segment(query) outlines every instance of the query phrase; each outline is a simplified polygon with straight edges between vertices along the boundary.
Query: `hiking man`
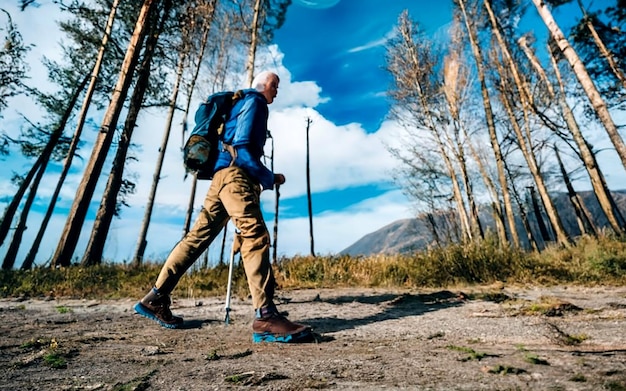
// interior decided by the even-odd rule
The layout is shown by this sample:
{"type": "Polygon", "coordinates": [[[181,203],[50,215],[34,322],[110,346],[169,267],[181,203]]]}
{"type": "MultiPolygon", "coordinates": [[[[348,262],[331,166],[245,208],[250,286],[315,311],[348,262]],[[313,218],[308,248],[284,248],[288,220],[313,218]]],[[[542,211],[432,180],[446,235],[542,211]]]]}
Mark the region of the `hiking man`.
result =
{"type": "Polygon", "coordinates": [[[134,307],[137,313],[151,319],[168,328],[177,328],[183,324],[183,319],[172,314],[170,308],[170,294],[186,271],[209,246],[230,219],[238,230],[241,243],[240,251],[256,315],[252,326],[254,342],[296,342],[301,338],[310,336],[311,329],[307,326],[291,322],[279,313],[273,301],[275,282],[269,258],[270,237],[262,215],[260,204],[260,194],[262,190],[271,189],[284,183],[285,179],[283,174],[272,172],[261,163],[267,135],[268,105],[272,103],[277,94],[279,78],[275,73],[265,71],[256,76],[250,89],[244,90],[244,96],[233,105],[230,118],[225,124],[224,137],[232,147],[222,147],[215,166],[215,172],[201,211],[189,233],[174,247],[163,265],[154,287],[134,307]]]}

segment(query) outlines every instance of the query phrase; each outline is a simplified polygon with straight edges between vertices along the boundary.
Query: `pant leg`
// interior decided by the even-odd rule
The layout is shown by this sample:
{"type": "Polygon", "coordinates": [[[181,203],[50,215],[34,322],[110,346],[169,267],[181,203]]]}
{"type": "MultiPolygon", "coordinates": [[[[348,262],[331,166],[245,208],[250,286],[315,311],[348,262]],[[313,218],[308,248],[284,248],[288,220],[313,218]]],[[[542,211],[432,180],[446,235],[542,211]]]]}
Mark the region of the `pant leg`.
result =
{"type": "Polygon", "coordinates": [[[220,186],[219,182],[213,181],[210,186],[204,201],[203,207],[192,228],[174,248],[170,253],[163,266],[157,279],[155,286],[161,294],[169,294],[175,287],[181,278],[188,269],[209,246],[217,236],[228,221],[228,216],[223,204],[219,198],[220,186]]]}
{"type": "Polygon", "coordinates": [[[218,172],[223,174],[223,184],[220,194],[220,199],[234,224],[240,232],[241,246],[240,250],[255,310],[270,305],[273,301],[275,282],[269,258],[270,238],[262,213],[260,205],[260,194],[261,190],[241,168],[235,167],[229,167],[218,172]]]}

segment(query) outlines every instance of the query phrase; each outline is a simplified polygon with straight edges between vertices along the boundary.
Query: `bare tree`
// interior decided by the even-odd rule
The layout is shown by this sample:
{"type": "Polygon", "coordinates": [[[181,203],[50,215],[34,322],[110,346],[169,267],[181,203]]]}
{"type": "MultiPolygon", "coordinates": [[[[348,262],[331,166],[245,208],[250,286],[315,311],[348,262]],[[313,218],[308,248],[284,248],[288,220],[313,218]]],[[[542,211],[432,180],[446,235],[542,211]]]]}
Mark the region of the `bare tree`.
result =
{"type": "MultiPolygon", "coordinates": [[[[620,13],[612,11],[611,7],[604,10],[605,16],[614,17],[612,25],[606,25],[599,17],[599,12],[590,12],[586,9],[581,0],[576,1],[582,13],[583,17],[573,29],[572,35],[574,43],[580,44],[580,50],[583,57],[594,56],[588,69],[592,75],[600,73],[605,74],[608,69],[620,84],[622,89],[622,93],[626,93],[626,75],[619,57],[625,52],[620,48],[623,42],[620,42],[619,35],[624,36],[624,32],[619,26],[620,21],[619,19],[620,13]],[[610,44],[612,48],[608,47],[604,40],[610,44]]],[[[558,7],[563,4],[562,0],[553,4],[558,7]]],[[[624,4],[616,4],[616,8],[624,7],[624,4]]]]}
{"type": "MultiPolygon", "coordinates": [[[[146,240],[147,232],[150,222],[163,163],[171,131],[174,116],[177,105],[178,96],[181,83],[183,79],[183,72],[192,47],[192,41],[196,35],[193,29],[197,15],[204,16],[200,24],[203,28],[200,52],[200,56],[203,55],[209,30],[215,11],[216,0],[213,0],[208,3],[187,10],[186,14],[190,16],[188,22],[183,24],[182,41],[178,62],[175,82],[169,104],[168,114],[159,151],[151,188],[149,194],[133,260],[133,266],[137,267],[141,264],[147,243],[146,240]]],[[[193,180],[193,194],[195,194],[195,186],[197,179],[194,173],[193,180]]],[[[182,123],[186,123],[186,111],[185,116],[182,123]]]]}
{"type": "MultiPolygon", "coordinates": [[[[39,184],[44,174],[48,161],[45,161],[42,165],[35,176],[32,182],[28,196],[21,211],[18,223],[15,228],[10,244],[2,264],[2,269],[7,270],[12,269],[16,260],[24,231],[27,229],[26,223],[29,212],[36,195],[39,184]]],[[[30,265],[22,263],[22,269],[30,269],[30,265]]]]}
{"type": "MultiPolygon", "coordinates": [[[[440,178],[449,184],[463,232],[463,240],[472,239],[472,232],[468,215],[463,198],[462,188],[457,176],[454,159],[450,152],[445,133],[448,121],[446,105],[440,91],[443,83],[435,70],[436,58],[432,49],[432,44],[422,37],[416,38],[417,29],[414,23],[410,20],[407,12],[403,12],[400,17],[397,29],[399,38],[391,42],[388,51],[387,67],[394,78],[395,89],[389,93],[397,104],[392,110],[396,118],[405,124],[409,131],[416,132],[423,131],[421,142],[415,143],[425,149],[426,137],[431,144],[430,147],[437,151],[439,160],[443,166],[440,178]]],[[[408,153],[415,154],[417,150],[413,149],[408,153]]],[[[424,152],[417,151],[417,155],[424,152]]]]}
{"type": "Polygon", "coordinates": [[[563,163],[558,149],[556,145],[554,145],[555,156],[556,156],[563,179],[567,189],[568,197],[572,205],[581,234],[590,234],[594,236],[597,236],[597,231],[592,222],[591,217],[584,205],[581,198],[572,185],[569,175],[563,163]]]}
{"type": "Polygon", "coordinates": [[[456,19],[452,31],[452,42],[448,53],[444,59],[443,79],[441,88],[446,101],[451,122],[451,132],[443,133],[452,154],[456,159],[460,177],[465,190],[469,211],[470,227],[473,237],[482,239],[484,234],[469,172],[466,149],[466,144],[470,138],[465,124],[461,117],[462,105],[468,105],[464,97],[468,89],[468,71],[461,57],[461,49],[462,41],[459,23],[456,19]]]}
{"type": "MultiPolygon", "coordinates": [[[[26,229],[27,218],[31,207],[37,193],[38,188],[54,150],[73,111],[79,97],[87,82],[88,78],[85,78],[76,88],[73,95],[67,105],[64,115],[60,118],[59,123],[50,138],[40,157],[42,158],[39,165],[34,165],[32,169],[37,172],[32,181],[27,199],[22,209],[18,224],[15,228],[14,234],[3,264],[3,269],[10,269],[12,268],[20,246],[23,233],[26,229]]],[[[22,268],[25,269],[31,268],[29,264],[24,262],[22,268]]]]}
{"type": "Polygon", "coordinates": [[[250,28],[250,42],[248,56],[248,60],[246,65],[247,75],[247,85],[251,87],[254,77],[256,52],[259,41],[259,33],[258,29],[259,23],[259,19],[262,7],[263,0],[255,0],[252,22],[250,28]]]}
{"type": "Polygon", "coordinates": [[[625,169],[626,167],[626,146],[608,109],[606,103],[598,91],[585,66],[574,49],[569,43],[567,39],[556,22],[546,4],[541,0],[532,0],[538,12],[548,29],[552,37],[569,63],[581,86],[585,92],[600,121],[603,125],[621,160],[625,169]]]}
{"type": "Polygon", "coordinates": [[[143,57],[131,99],[123,130],[119,140],[113,163],[92,230],[91,235],[81,262],[85,266],[101,263],[104,248],[112,219],[118,213],[117,204],[120,189],[129,184],[123,180],[123,175],[131,140],[149,83],[152,62],[159,38],[169,17],[172,4],[171,0],[165,0],[161,12],[152,14],[148,20],[148,38],[146,42],[143,57]]]}
{"type": "Polygon", "coordinates": [[[490,0],[484,0],[484,4],[490,19],[493,33],[496,38],[500,52],[503,58],[504,64],[498,64],[501,86],[501,100],[505,108],[517,139],[517,143],[530,171],[555,234],[557,242],[564,246],[569,246],[570,239],[564,227],[558,212],[550,195],[536,158],[533,144],[534,140],[532,134],[530,117],[532,102],[532,95],[528,89],[527,84],[520,73],[518,65],[510,51],[507,43],[501,33],[499,25],[491,7],[490,0]],[[515,103],[509,92],[514,90],[512,85],[506,82],[510,76],[513,80],[514,86],[517,91],[516,97],[520,100],[523,122],[521,125],[514,112],[515,103]]]}
{"type": "Polygon", "coordinates": [[[484,67],[484,62],[475,27],[465,7],[466,0],[458,0],[458,6],[461,12],[462,17],[467,30],[468,37],[476,65],[476,69],[481,91],[483,105],[485,113],[485,117],[491,145],[495,160],[500,191],[502,195],[503,207],[508,222],[508,226],[513,243],[516,247],[520,247],[520,242],[515,221],[515,217],[511,200],[506,173],[504,166],[504,160],[497,134],[495,123],[495,117],[490,98],[490,94],[486,79],[484,67]]]}
{"type": "MultiPolygon", "coordinates": [[[[195,66],[192,73],[192,77],[188,85],[186,97],[186,106],[183,113],[182,128],[182,139],[181,148],[183,148],[185,143],[188,126],[188,116],[193,95],[199,75],[207,47],[208,39],[212,24],[215,22],[215,13],[217,5],[217,0],[211,0],[206,7],[201,7],[206,12],[205,17],[201,17],[202,21],[200,25],[201,35],[200,44],[197,49],[198,53],[195,57],[195,66]]],[[[193,173],[191,180],[191,186],[188,206],[183,226],[183,237],[189,231],[194,207],[198,177],[193,173]]],[[[219,75],[223,75],[226,73],[219,73],[222,65],[222,60],[226,57],[223,53],[224,48],[223,43],[226,39],[220,39],[219,44],[217,65],[215,66],[216,74],[213,85],[218,83],[219,75]]],[[[193,40],[189,40],[186,44],[193,45],[193,40]]],[[[226,31],[223,37],[227,37],[228,33],[226,31]]],[[[193,62],[193,57],[190,55],[189,59],[193,62]]],[[[223,86],[223,79],[219,85],[223,86]]],[[[199,12],[200,17],[204,12],[199,12]]],[[[195,33],[189,36],[194,37],[195,33]]]]}
{"type": "Polygon", "coordinates": [[[34,262],[53,212],[62,187],[69,171],[78,146],[87,116],[88,109],[91,104],[92,98],[96,88],[96,83],[99,77],[105,50],[107,46],[119,4],[119,0],[114,0],[107,21],[104,34],[98,51],[89,82],[78,118],[76,128],[63,163],[63,166],[52,195],[47,209],[37,234],[25,259],[22,268],[30,268],[34,262]]]}
{"type": "Polygon", "coordinates": [[[623,232],[624,228],[623,218],[620,219],[619,210],[612,207],[614,203],[603,174],[598,164],[594,153],[579,127],[578,123],[570,106],[566,98],[564,86],[560,74],[559,68],[549,47],[548,50],[559,90],[558,95],[555,90],[545,71],[534,53],[529,46],[526,37],[522,37],[517,41],[527,56],[531,64],[539,76],[541,81],[544,83],[550,99],[557,102],[566,125],[577,147],[577,152],[589,176],[592,187],[600,206],[614,231],[617,233],[623,232]]]}
{"type": "Polygon", "coordinates": [[[133,74],[138,61],[140,50],[147,27],[147,21],[155,8],[155,0],[144,0],[134,31],[128,46],[120,73],[109,105],[106,111],[88,163],[78,188],[64,228],[56,250],[51,261],[51,266],[66,266],[70,265],[94,191],[112,141],[114,133],[124,101],[131,83],[133,74]]]}
{"type": "MultiPolygon", "coordinates": [[[[584,22],[589,31],[601,54],[606,60],[610,68],[613,73],[622,84],[623,88],[626,88],[626,76],[623,71],[618,65],[613,55],[609,50],[601,39],[593,24],[591,19],[585,15],[585,20],[584,22]]],[[[581,4],[581,10],[582,8],[584,13],[584,10],[581,4]]]]}

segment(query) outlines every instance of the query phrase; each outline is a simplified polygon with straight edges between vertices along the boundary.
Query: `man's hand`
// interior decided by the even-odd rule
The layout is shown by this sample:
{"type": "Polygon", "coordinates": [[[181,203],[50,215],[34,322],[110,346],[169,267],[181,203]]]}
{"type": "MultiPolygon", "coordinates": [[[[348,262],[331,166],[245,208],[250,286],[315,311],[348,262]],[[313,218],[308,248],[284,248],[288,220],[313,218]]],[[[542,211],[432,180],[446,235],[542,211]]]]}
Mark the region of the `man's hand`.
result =
{"type": "Polygon", "coordinates": [[[282,174],[274,174],[274,184],[277,185],[281,185],[285,183],[285,176],[282,174]]]}

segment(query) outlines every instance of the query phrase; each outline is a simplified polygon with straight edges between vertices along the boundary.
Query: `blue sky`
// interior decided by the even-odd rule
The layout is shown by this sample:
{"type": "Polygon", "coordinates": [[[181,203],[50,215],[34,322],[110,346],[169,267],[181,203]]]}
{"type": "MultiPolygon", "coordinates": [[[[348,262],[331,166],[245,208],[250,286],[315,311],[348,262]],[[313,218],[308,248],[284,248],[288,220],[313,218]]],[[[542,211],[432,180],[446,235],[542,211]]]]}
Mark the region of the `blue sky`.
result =
{"type": "MultiPolygon", "coordinates": [[[[305,137],[306,119],[310,117],[311,177],[315,246],[316,253],[327,254],[339,252],[363,236],[396,220],[414,216],[410,203],[391,179],[391,173],[397,164],[382,144],[394,144],[400,131],[398,125],[387,119],[388,102],[384,96],[391,80],[384,69],[384,40],[390,36],[402,10],[408,9],[411,16],[419,22],[428,35],[444,34],[451,17],[451,1],[396,0],[294,0],[283,27],[276,32],[273,44],[258,51],[258,67],[277,71],[282,79],[278,97],[270,107],[269,127],[274,137],[275,171],[284,173],[288,181],[281,188],[278,251],[280,255],[308,254],[310,248],[305,173],[305,137]]],[[[137,192],[127,200],[131,207],[123,209],[121,219],[114,219],[105,249],[105,258],[118,261],[127,260],[133,255],[165,122],[165,110],[148,109],[142,112],[132,141],[139,146],[137,162],[129,162],[126,170],[137,184],[137,192]]],[[[189,195],[190,181],[184,181],[178,130],[174,130],[168,148],[148,237],[147,258],[163,259],[180,238],[189,195]]],[[[0,6],[10,12],[26,43],[35,45],[30,54],[30,84],[46,87],[45,70],[41,64],[43,55],[57,60],[61,54],[58,44],[62,38],[56,26],[60,14],[51,2],[42,0],[40,8],[30,7],[23,14],[17,10],[17,1],[5,1],[0,6]]],[[[52,254],[65,221],[64,215],[71,204],[86,161],[76,160],[64,187],[42,249],[40,263],[52,254]]],[[[34,119],[39,114],[26,97],[13,99],[0,122],[3,128],[15,136],[23,124],[19,114],[23,113],[34,119]]],[[[9,182],[12,172],[24,172],[30,167],[17,154],[5,159],[0,177],[0,206],[3,210],[15,189],[9,182]]],[[[55,184],[60,165],[55,164],[46,177],[28,224],[37,227],[55,184]]],[[[102,115],[90,112],[92,128],[84,131],[82,157],[88,159],[90,146],[102,115]]],[[[274,192],[265,191],[261,199],[271,233],[275,203],[274,192]]],[[[105,168],[91,206],[91,219],[97,209],[108,172],[105,168]]],[[[93,220],[87,220],[75,256],[80,257],[91,231],[93,220]]],[[[195,204],[198,211],[210,182],[199,182],[195,204]]],[[[36,232],[35,228],[26,231],[21,254],[25,254],[36,232]]],[[[1,257],[11,241],[8,237],[0,251],[1,257]]],[[[219,249],[217,244],[211,251],[213,261],[219,249]]],[[[180,126],[180,118],[176,117],[173,126],[180,126]]]]}
{"type": "Polygon", "coordinates": [[[451,1],[397,0],[387,1],[329,0],[323,1],[295,1],[288,11],[285,25],[275,33],[275,41],[285,55],[283,63],[295,80],[314,80],[322,89],[323,95],[332,99],[315,107],[323,116],[339,126],[357,121],[368,133],[378,131],[388,111],[388,103],[385,96],[390,80],[384,68],[384,42],[391,34],[401,12],[406,8],[414,18],[428,15],[419,21],[426,33],[433,34],[446,26],[451,18],[451,1]],[[307,8],[301,4],[334,5],[323,9],[307,8]]]}

